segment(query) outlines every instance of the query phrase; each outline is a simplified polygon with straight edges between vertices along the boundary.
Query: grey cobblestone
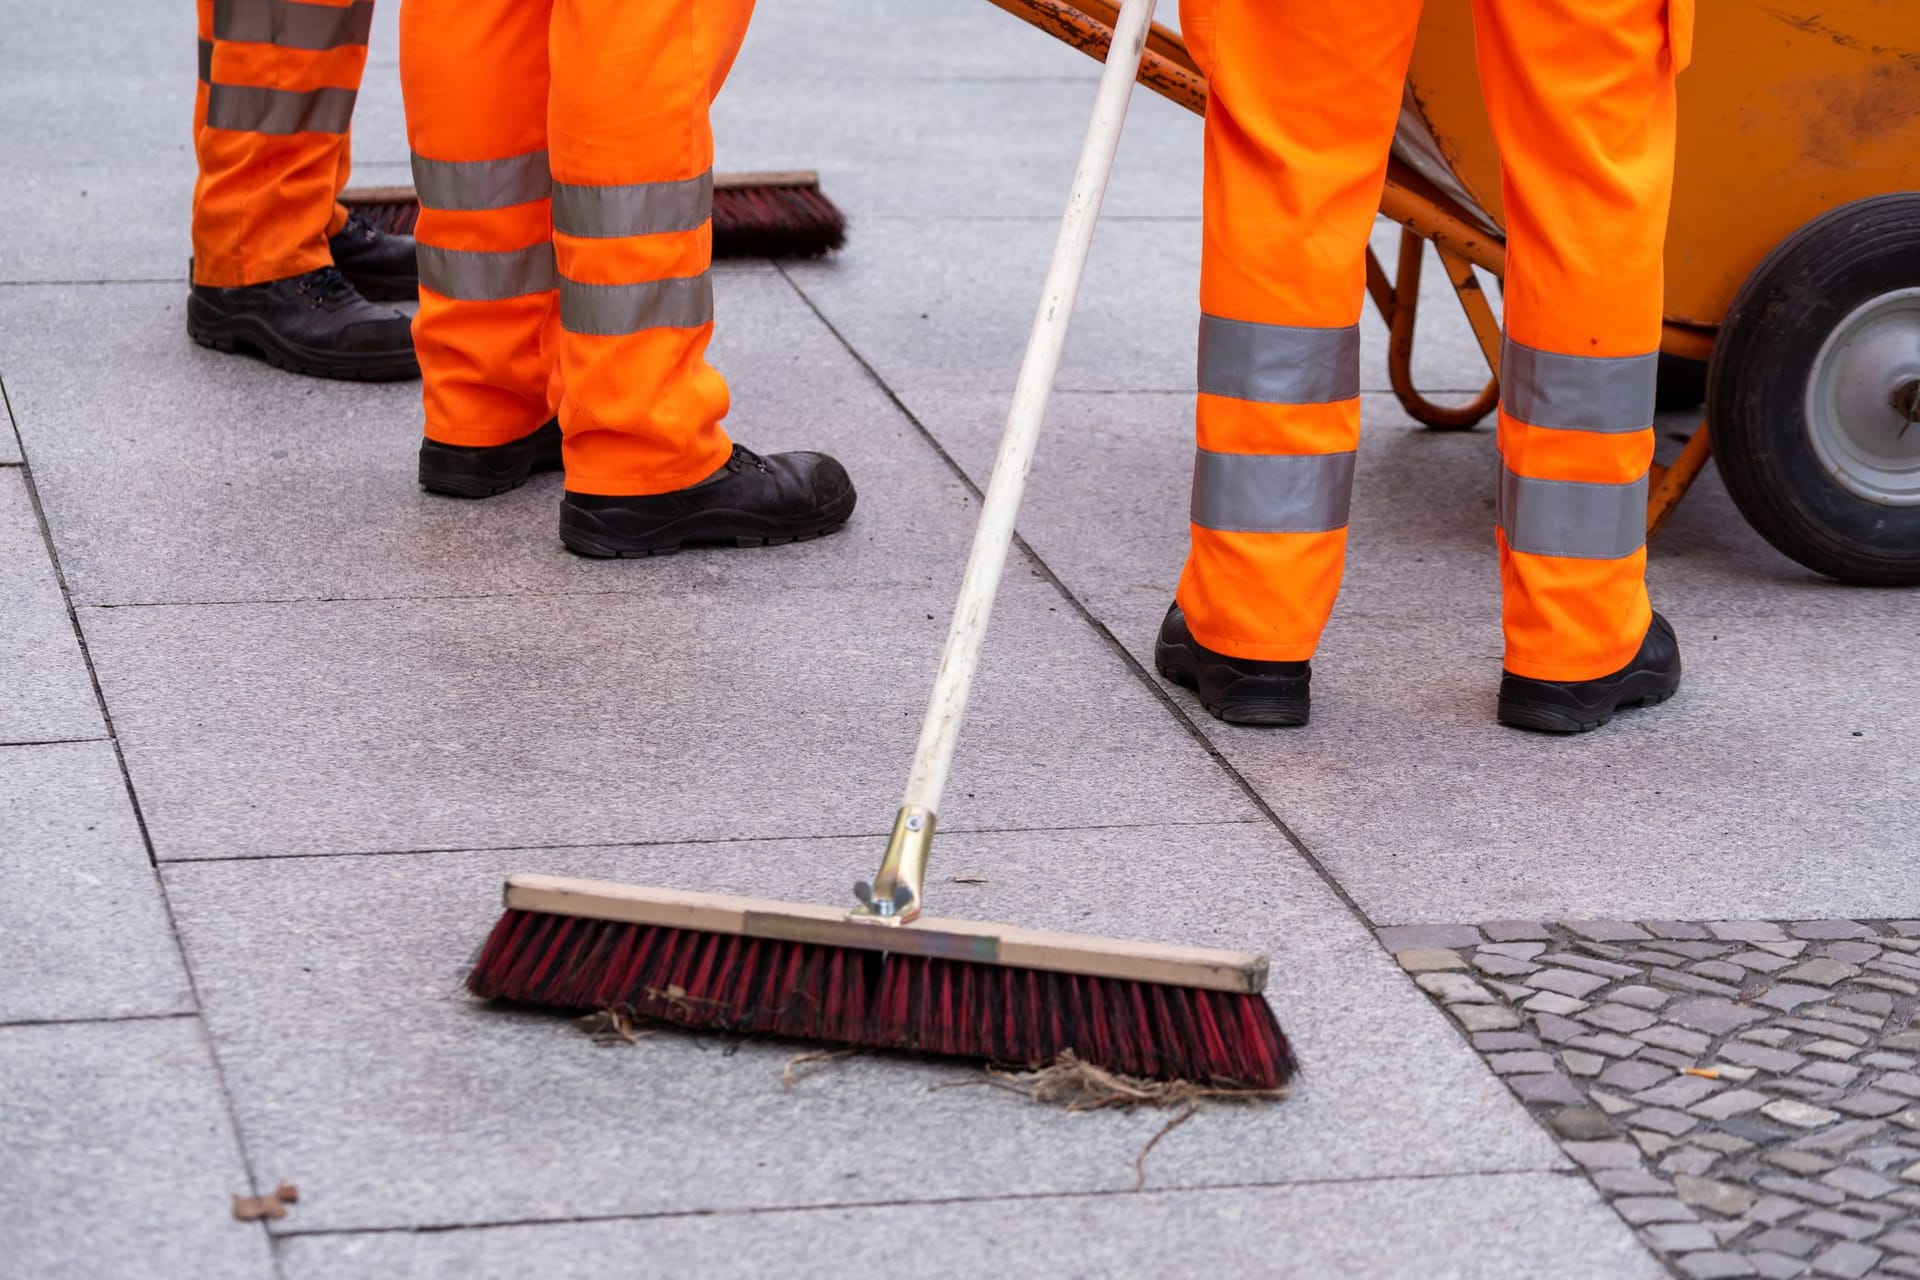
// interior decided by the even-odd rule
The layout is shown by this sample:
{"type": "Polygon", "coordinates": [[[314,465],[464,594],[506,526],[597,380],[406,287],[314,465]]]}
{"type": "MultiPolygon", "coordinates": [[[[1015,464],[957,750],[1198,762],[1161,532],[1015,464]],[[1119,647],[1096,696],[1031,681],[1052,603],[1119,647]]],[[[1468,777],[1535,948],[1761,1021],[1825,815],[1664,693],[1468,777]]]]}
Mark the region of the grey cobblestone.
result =
{"type": "Polygon", "coordinates": [[[1505,943],[1534,940],[1547,941],[1552,935],[1543,925],[1536,922],[1503,921],[1487,923],[1481,926],[1482,933],[1494,943],[1505,943]]]}
{"type": "Polygon", "coordinates": [[[1728,1280],[1732,1278],[1757,1275],[1754,1265],[1743,1255],[1721,1251],[1686,1254],[1680,1257],[1677,1264],[1682,1274],[1693,1280],[1728,1280]]]}
{"type": "Polygon", "coordinates": [[[1814,1271],[1819,1275],[1837,1277],[1841,1280],[1861,1280],[1879,1261],[1883,1255],[1880,1250],[1861,1244],[1849,1242],[1833,1246],[1814,1258],[1814,1271]]]}
{"type": "Polygon", "coordinates": [[[1920,922],[1804,921],[1506,923],[1483,928],[1427,926],[1401,937],[1404,968],[1469,1031],[1494,1072],[1528,1105],[1613,1206],[1679,1276],[1920,1277],[1920,922]]]}
{"type": "Polygon", "coordinates": [[[1476,946],[1484,940],[1479,930],[1471,926],[1439,925],[1388,926],[1377,930],[1378,940],[1388,951],[1397,955],[1403,951],[1419,949],[1445,949],[1476,946]]]}

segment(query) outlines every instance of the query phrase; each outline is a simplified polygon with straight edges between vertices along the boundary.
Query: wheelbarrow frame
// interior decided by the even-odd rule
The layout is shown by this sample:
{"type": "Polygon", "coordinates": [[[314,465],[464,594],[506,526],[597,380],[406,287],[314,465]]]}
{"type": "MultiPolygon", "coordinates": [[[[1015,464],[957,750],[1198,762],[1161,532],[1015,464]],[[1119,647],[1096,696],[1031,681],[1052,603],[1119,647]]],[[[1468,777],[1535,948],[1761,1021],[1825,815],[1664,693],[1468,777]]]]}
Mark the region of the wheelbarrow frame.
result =
{"type": "MultiPolygon", "coordinates": [[[[1371,246],[1366,253],[1366,288],[1389,331],[1387,362],[1391,389],[1409,414],[1430,429],[1461,430],[1477,424],[1497,404],[1503,331],[1476,273],[1476,268],[1504,280],[1506,255],[1503,239],[1478,225],[1481,215],[1440,190],[1396,156],[1390,157],[1379,212],[1402,227],[1396,273],[1390,276],[1371,246]],[[1442,406],[1419,391],[1411,372],[1423,255],[1423,242],[1432,244],[1488,364],[1491,380],[1471,402],[1460,406],[1442,406]]],[[[1119,7],[1108,0],[989,0],[993,4],[1097,60],[1105,59],[1119,7]]],[[[1168,100],[1204,116],[1208,97],[1206,80],[1179,35],[1155,23],[1141,65],[1137,82],[1168,100]]],[[[1648,537],[1660,530],[1712,455],[1708,423],[1702,419],[1673,463],[1652,465],[1647,513],[1648,537]]],[[[1713,331],[1664,321],[1660,352],[1666,355],[1704,362],[1712,358],[1713,331]]]]}

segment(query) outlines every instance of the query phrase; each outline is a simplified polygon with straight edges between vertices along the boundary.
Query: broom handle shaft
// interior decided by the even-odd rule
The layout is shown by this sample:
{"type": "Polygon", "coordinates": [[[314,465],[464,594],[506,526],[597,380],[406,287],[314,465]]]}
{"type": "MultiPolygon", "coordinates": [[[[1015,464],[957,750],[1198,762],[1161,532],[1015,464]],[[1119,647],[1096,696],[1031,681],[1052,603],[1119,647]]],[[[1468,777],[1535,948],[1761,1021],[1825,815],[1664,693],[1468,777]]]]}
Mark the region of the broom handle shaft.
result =
{"type": "Polygon", "coordinates": [[[967,701],[1054,380],[1152,18],[1155,0],[1125,0],[1115,25],[1069,199],[1058,234],[979,521],[902,805],[937,813],[948,778],[967,701]]]}

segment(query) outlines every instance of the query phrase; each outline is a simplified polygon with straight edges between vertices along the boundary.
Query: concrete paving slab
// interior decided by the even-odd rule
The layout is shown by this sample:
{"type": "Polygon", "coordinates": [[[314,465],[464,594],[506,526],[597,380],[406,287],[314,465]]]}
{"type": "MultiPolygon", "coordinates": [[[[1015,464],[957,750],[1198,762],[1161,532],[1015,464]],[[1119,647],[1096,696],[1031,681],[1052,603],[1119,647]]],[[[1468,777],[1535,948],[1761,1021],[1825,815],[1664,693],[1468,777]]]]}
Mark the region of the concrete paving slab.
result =
{"type": "Polygon", "coordinates": [[[193,1018],[0,1028],[0,1078],[7,1081],[7,1103],[0,1112],[0,1242],[10,1274],[49,1278],[114,1277],[129,1280],[173,1280],[178,1277],[257,1278],[275,1275],[266,1233],[230,1217],[230,1197],[250,1190],[202,1030],[193,1018]]]}
{"type": "MultiPolygon", "coordinates": [[[[825,79],[934,80],[1097,79],[1098,67],[1094,61],[987,4],[906,8],[892,0],[791,0],[757,9],[725,92],[750,82],[774,79],[812,91],[825,79]]],[[[1155,20],[1166,25],[1178,23],[1171,4],[1162,4],[1155,20]]]]}
{"type": "MultiPolygon", "coordinates": [[[[1139,1148],[1169,1119],[1165,1114],[1070,1114],[992,1089],[933,1087],[974,1077],[967,1065],[874,1055],[831,1063],[784,1091],[783,1066],[807,1045],[660,1033],[616,1049],[598,1047],[564,1017],[476,1005],[461,990],[466,967],[496,915],[500,875],[524,868],[832,904],[879,854],[880,839],[832,840],[201,863],[164,871],[250,1151],[260,1167],[296,1171],[303,1190],[299,1228],[331,1230],[888,1201],[1131,1190],[1139,1148]],[[912,1142],[875,1142],[868,1127],[876,1115],[903,1125],[912,1142]]],[[[942,836],[929,896],[938,912],[1086,932],[1263,948],[1274,958],[1269,995],[1305,1066],[1293,1098],[1272,1108],[1208,1110],[1158,1144],[1145,1165],[1155,1188],[1558,1168],[1561,1156],[1447,1024],[1267,824],[942,836]]]]}
{"type": "Polygon", "coordinates": [[[23,461],[19,448],[17,436],[12,427],[10,416],[6,416],[0,423],[0,466],[17,466],[23,461]]]}
{"type": "Polygon", "coordinates": [[[90,679],[29,493],[25,475],[19,469],[0,469],[0,744],[73,740],[104,736],[105,730],[90,679]]]}
{"type": "Polygon", "coordinates": [[[0,988],[0,1022],[143,1016],[194,1012],[194,1000],[118,765],[108,742],[0,747],[0,970],[17,977],[0,988]]]}
{"type": "Polygon", "coordinates": [[[14,58],[0,87],[0,119],[27,123],[0,136],[0,162],[10,179],[0,191],[0,218],[10,231],[0,246],[0,281],[184,277],[189,254],[186,227],[194,174],[191,125],[195,78],[195,16],[192,6],[119,3],[103,14],[100,6],[45,6],[11,15],[19,49],[32,49],[32,58],[14,58]]]}
{"type": "MultiPolygon", "coordinates": [[[[1910,834],[1920,820],[1920,789],[1900,744],[1920,714],[1920,694],[1907,676],[1920,619],[1854,634],[1844,648],[1831,643],[1831,620],[1777,616],[1700,618],[1681,632],[1688,673],[1680,695],[1659,709],[1623,713],[1604,731],[1565,740],[1499,728],[1492,717],[1500,648],[1496,623],[1438,616],[1343,620],[1330,630],[1315,665],[1315,722],[1301,731],[1234,730],[1206,717],[1183,691],[1176,695],[1223,753],[1277,808],[1375,923],[1543,919],[1882,918],[1907,911],[1914,900],[1910,834]]],[[[1147,652],[1152,632],[1143,618],[1115,629],[1138,654],[1147,652]]]]}
{"type": "MultiPolygon", "coordinates": [[[[1011,391],[1057,227],[1058,210],[1026,220],[946,219],[935,221],[881,219],[856,225],[848,251],[825,262],[791,264],[788,273],[895,390],[1011,391]]],[[[1193,391],[1201,230],[1198,218],[1107,219],[1099,225],[1057,384],[1062,391],[1193,391]]],[[[1413,365],[1416,382],[1427,391],[1478,390],[1487,370],[1442,273],[1431,267],[1421,278],[1422,322],[1413,365]]],[[[1387,390],[1386,330],[1368,303],[1362,317],[1362,388],[1387,390]]],[[[1396,229],[1383,223],[1374,240],[1391,253],[1396,229]]],[[[1064,184],[1048,188],[1064,204],[1064,184]]],[[[1060,183],[1072,177],[1070,157],[1060,183]]]]}
{"type": "Polygon", "coordinates": [[[603,1275],[609,1259],[641,1257],[684,1276],[759,1274],[856,1278],[898,1275],[899,1251],[855,1243],[885,1239],[911,1251],[914,1274],[935,1277],[1046,1273],[1069,1276],[1431,1277],[1481,1280],[1549,1275],[1610,1280],[1665,1275],[1649,1257],[1623,1239],[1617,1221],[1598,1208],[1583,1182],[1549,1173],[1452,1178],[884,1207],[517,1227],[433,1233],[295,1237],[281,1247],[289,1280],[323,1280],[376,1274],[450,1278],[537,1273],[557,1279],[603,1275]]]}
{"type": "MultiPolygon", "coordinates": [[[[876,832],[890,828],[952,608],[945,584],[862,589],[367,602],[291,605],[85,609],[84,624],[160,859],[876,832]]],[[[1253,817],[1252,807],[1055,593],[1017,568],[1003,591],[943,816],[949,825],[978,828],[1212,821],[1253,817]]]]}
{"type": "Polygon", "coordinates": [[[421,420],[418,385],[365,386],[293,378],[266,365],[198,349],[181,333],[183,294],[174,287],[0,289],[0,362],[76,601],[88,603],[461,595],[538,591],[656,593],[736,587],[749,592],[788,586],[958,583],[975,510],[963,486],[785,281],[765,268],[721,272],[717,282],[720,332],[713,359],[733,376],[732,432],[756,449],[821,448],[843,459],[861,490],[861,504],[849,526],[833,537],[763,555],[702,551],[642,563],[589,561],[565,553],[556,536],[561,477],[545,474],[516,492],[477,503],[420,492],[413,467],[421,420]]]}
{"type": "MultiPolygon", "coordinates": [[[[962,218],[1058,220],[1067,198],[1095,92],[1095,79],[930,79],[851,77],[797,93],[791,75],[755,77],[737,71],[714,107],[716,146],[729,169],[804,167],[820,171],[823,188],[849,216],[856,244],[872,218],[962,218]]],[[[1197,219],[1201,210],[1202,172],[1201,119],[1172,103],[1141,93],[1133,103],[1102,216],[1197,219]]],[[[931,244],[945,237],[944,227],[919,224],[919,235],[931,244]]],[[[1044,255],[1031,271],[1036,289],[1044,255]]]]}

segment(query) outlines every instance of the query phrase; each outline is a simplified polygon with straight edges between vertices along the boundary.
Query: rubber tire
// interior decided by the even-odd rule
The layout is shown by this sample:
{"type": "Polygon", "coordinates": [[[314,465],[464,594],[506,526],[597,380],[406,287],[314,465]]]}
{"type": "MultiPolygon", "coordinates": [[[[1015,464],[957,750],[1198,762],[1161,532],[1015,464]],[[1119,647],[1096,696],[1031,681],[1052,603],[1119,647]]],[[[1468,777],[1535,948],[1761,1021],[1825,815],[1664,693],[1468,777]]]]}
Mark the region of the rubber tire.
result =
{"type": "Polygon", "coordinates": [[[1657,365],[1656,409],[1661,412],[1686,411],[1696,409],[1704,403],[1707,395],[1708,366],[1707,362],[1662,353],[1657,365]]]}
{"type": "Polygon", "coordinates": [[[1828,476],[1810,438],[1805,407],[1813,360],[1836,325],[1859,306],[1886,292],[1920,286],[1920,192],[1873,197],[1840,207],[1803,225],[1762,261],[1737,294],[1719,332],[1709,373],[1708,410],[1715,462],[1735,505],[1755,530],[1777,549],[1809,569],[1850,584],[1883,586],[1920,585],[1920,506],[1889,506],[1858,496],[1828,476]]]}

